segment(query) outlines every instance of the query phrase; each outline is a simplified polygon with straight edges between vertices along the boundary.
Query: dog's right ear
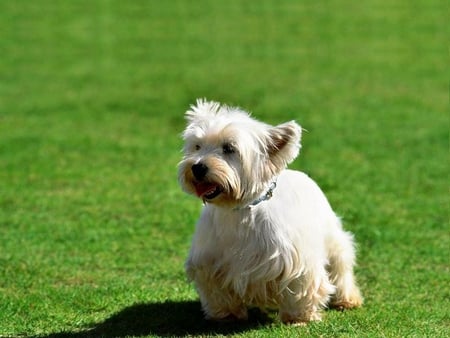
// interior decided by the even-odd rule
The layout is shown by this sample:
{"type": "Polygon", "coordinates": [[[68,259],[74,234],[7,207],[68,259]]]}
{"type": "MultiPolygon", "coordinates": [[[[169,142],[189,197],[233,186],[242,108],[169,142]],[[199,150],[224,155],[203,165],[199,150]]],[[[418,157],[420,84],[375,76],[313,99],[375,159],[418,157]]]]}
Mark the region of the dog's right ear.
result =
{"type": "Polygon", "coordinates": [[[298,156],[301,147],[300,143],[301,135],[301,128],[295,121],[291,121],[274,127],[269,128],[269,140],[267,144],[267,149],[266,149],[273,173],[276,174],[282,170],[298,156]]]}

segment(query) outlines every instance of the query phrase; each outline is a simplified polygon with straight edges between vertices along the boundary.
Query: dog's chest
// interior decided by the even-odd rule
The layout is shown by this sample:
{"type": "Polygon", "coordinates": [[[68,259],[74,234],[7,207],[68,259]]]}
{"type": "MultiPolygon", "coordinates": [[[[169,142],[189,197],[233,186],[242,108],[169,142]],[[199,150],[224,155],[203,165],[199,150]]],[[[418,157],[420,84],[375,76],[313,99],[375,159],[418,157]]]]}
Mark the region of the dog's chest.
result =
{"type": "MultiPolygon", "coordinates": [[[[221,211],[214,214],[212,218],[211,231],[212,229],[211,235],[220,248],[223,246],[237,249],[238,248],[245,251],[248,245],[261,241],[265,242],[265,237],[271,237],[272,230],[268,221],[263,219],[259,214],[250,210],[243,210],[245,211],[225,212],[221,211]]],[[[264,250],[263,245],[259,250],[264,250]]]]}
{"type": "Polygon", "coordinates": [[[290,240],[264,213],[259,213],[254,210],[243,211],[232,214],[219,211],[204,214],[197,230],[188,265],[195,270],[200,271],[214,280],[216,284],[224,288],[230,289],[250,304],[266,304],[275,303],[276,295],[280,294],[280,279],[287,268],[286,259],[290,254],[289,244],[290,240]]]}
{"type": "Polygon", "coordinates": [[[244,275],[251,279],[253,275],[258,274],[263,270],[269,269],[272,264],[278,264],[278,259],[283,248],[286,244],[287,240],[283,235],[265,215],[249,210],[226,215],[218,213],[213,219],[212,230],[210,234],[210,252],[214,257],[216,264],[221,269],[226,269],[229,274],[235,274],[237,278],[244,275]]]}

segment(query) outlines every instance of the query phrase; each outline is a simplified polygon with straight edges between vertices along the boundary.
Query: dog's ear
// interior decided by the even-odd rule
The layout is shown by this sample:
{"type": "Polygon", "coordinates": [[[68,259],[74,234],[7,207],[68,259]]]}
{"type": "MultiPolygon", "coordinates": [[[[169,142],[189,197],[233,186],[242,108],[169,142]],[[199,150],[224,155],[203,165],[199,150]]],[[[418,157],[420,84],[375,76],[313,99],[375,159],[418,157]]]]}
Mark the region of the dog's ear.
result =
{"type": "Polygon", "coordinates": [[[269,140],[267,144],[267,152],[269,160],[272,166],[272,170],[275,174],[282,170],[298,156],[301,147],[300,143],[301,135],[301,128],[295,121],[291,121],[274,127],[269,128],[269,140]]]}

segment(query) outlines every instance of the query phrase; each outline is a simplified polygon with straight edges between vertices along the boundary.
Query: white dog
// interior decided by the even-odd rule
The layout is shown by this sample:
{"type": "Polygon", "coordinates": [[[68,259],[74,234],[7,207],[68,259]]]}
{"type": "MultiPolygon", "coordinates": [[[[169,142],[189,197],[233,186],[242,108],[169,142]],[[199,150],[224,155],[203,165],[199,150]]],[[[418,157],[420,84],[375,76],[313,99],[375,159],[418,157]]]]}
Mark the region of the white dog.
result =
{"type": "Polygon", "coordinates": [[[287,165],[297,157],[300,149],[301,127],[292,121],[274,127],[252,119],[249,114],[237,108],[222,106],[218,103],[199,100],[186,114],[188,124],[184,134],[184,157],[179,166],[179,182],[184,190],[201,198],[205,205],[197,225],[186,267],[189,278],[195,283],[206,318],[214,320],[247,319],[247,307],[278,308],[282,323],[300,324],[321,319],[320,310],[328,305],[342,309],[361,306],[362,299],[353,274],[355,259],[353,236],[342,229],[340,220],[333,211],[323,193],[313,180],[303,173],[286,169],[287,165]]]}

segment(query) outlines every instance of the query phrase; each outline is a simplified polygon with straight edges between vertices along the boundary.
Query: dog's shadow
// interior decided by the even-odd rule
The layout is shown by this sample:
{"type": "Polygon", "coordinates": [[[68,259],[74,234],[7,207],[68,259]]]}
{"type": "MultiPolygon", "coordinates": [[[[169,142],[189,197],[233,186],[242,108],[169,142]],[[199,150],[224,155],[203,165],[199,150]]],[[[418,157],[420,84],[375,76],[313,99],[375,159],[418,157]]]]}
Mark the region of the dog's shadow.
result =
{"type": "Polygon", "coordinates": [[[255,329],[274,321],[270,316],[258,310],[251,310],[249,313],[249,320],[247,321],[217,323],[205,320],[201,311],[200,304],[198,301],[169,301],[161,303],[136,304],[126,308],[108,318],[102,322],[94,324],[89,329],[73,332],[64,332],[54,333],[39,337],[46,338],[77,338],[100,337],[124,337],[135,336],[135,337],[152,335],[163,337],[180,337],[198,335],[227,335],[255,329]]]}

